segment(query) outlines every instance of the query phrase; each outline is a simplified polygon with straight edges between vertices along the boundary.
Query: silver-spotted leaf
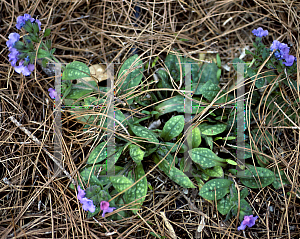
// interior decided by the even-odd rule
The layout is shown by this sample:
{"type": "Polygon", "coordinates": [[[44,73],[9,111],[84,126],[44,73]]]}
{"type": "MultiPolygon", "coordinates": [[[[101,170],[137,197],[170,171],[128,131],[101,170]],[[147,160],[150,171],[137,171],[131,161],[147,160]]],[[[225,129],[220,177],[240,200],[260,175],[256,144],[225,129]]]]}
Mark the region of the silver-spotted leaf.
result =
{"type": "Polygon", "coordinates": [[[134,144],[130,144],[132,145],[129,145],[129,149],[130,155],[134,162],[135,161],[137,163],[141,162],[143,159],[145,152],[138,146],[134,144]]]}
{"type": "Polygon", "coordinates": [[[211,102],[212,102],[217,95],[219,93],[220,89],[218,85],[213,83],[212,81],[209,81],[207,82],[201,87],[199,92],[208,100],[211,102]]]}
{"type": "Polygon", "coordinates": [[[179,115],[173,117],[167,121],[163,128],[163,130],[161,134],[161,136],[165,141],[169,141],[173,138],[178,136],[182,131],[184,127],[184,117],[183,115],[179,115]]]}
{"type": "Polygon", "coordinates": [[[212,151],[213,148],[213,140],[212,136],[203,135],[202,133],[202,136],[204,139],[206,143],[212,151]]]}
{"type": "Polygon", "coordinates": [[[199,193],[200,196],[208,200],[218,200],[222,198],[228,193],[230,192],[230,187],[233,182],[233,181],[226,179],[212,179],[204,185],[201,189],[199,193]]]}
{"type": "Polygon", "coordinates": [[[75,61],[68,64],[62,75],[62,80],[72,80],[79,79],[83,77],[87,77],[90,75],[90,71],[88,66],[81,62],[75,61]]]}
{"type": "MultiPolygon", "coordinates": [[[[159,165],[158,167],[172,180],[176,183],[185,188],[195,188],[194,184],[192,182],[189,178],[188,176],[187,176],[181,171],[167,162],[166,160],[163,160],[159,165]]],[[[153,158],[155,163],[158,163],[162,158],[155,154],[154,153],[153,158]]]]}
{"type": "Polygon", "coordinates": [[[245,177],[244,177],[240,179],[242,183],[246,186],[250,188],[260,188],[265,187],[274,182],[275,178],[274,172],[273,172],[270,170],[265,168],[257,167],[256,168],[252,166],[244,172],[245,177]]]}
{"type": "Polygon", "coordinates": [[[133,181],[123,175],[121,176],[115,176],[109,177],[109,179],[113,186],[119,193],[126,189],[129,190],[129,187],[133,185],[133,181]]]}
{"type": "Polygon", "coordinates": [[[204,170],[204,173],[210,176],[211,177],[223,177],[224,173],[222,167],[220,166],[216,166],[213,168],[209,168],[204,170]]]}
{"type": "Polygon", "coordinates": [[[232,205],[229,197],[227,196],[225,197],[224,197],[219,200],[218,200],[217,204],[217,208],[219,212],[223,215],[229,214],[228,213],[232,207],[232,205]]]}
{"type": "MultiPolygon", "coordinates": [[[[118,75],[118,79],[121,79],[120,86],[120,88],[124,95],[129,93],[127,92],[134,91],[136,86],[137,87],[140,83],[143,76],[144,66],[142,61],[137,54],[135,54],[126,60],[122,66],[120,70],[118,75]]],[[[133,98],[129,99],[133,94],[131,94],[127,97],[128,101],[127,99],[129,105],[133,103],[133,98]]]]}
{"type": "Polygon", "coordinates": [[[219,79],[217,77],[218,66],[214,63],[205,63],[201,68],[199,73],[200,79],[199,83],[205,83],[209,81],[210,81],[215,84],[219,84],[219,79]]]}
{"type": "Polygon", "coordinates": [[[187,140],[189,148],[189,149],[196,148],[201,144],[201,133],[199,127],[195,127],[193,130],[189,130],[187,136],[187,140]]]}
{"type": "Polygon", "coordinates": [[[226,165],[222,162],[226,162],[226,160],[219,157],[213,152],[209,149],[205,148],[195,148],[193,149],[188,151],[189,154],[192,160],[196,163],[200,164],[202,168],[209,168],[217,166],[224,166],[226,165]]]}
{"type": "Polygon", "coordinates": [[[155,143],[159,143],[159,140],[157,139],[155,134],[150,130],[146,128],[141,126],[135,125],[130,124],[130,128],[135,135],[140,137],[150,142],[155,143]]]}
{"type": "MultiPolygon", "coordinates": [[[[159,104],[155,107],[155,111],[156,111],[160,112],[154,116],[157,118],[161,115],[172,112],[186,113],[188,111],[187,110],[184,106],[184,100],[185,102],[184,96],[180,95],[176,95],[175,97],[170,98],[159,104]]],[[[201,107],[200,104],[195,103],[197,102],[192,101],[192,108],[191,113],[194,114],[200,113],[206,107],[201,107]]],[[[198,101],[204,102],[204,101],[196,97],[192,98],[198,100],[200,100],[198,101]]]]}
{"type": "Polygon", "coordinates": [[[133,210],[133,213],[137,214],[136,213],[141,206],[144,201],[147,194],[148,187],[147,184],[147,179],[148,178],[144,177],[145,173],[143,167],[141,163],[138,163],[134,171],[134,175],[135,177],[134,181],[136,181],[142,178],[139,182],[127,191],[126,192],[124,196],[125,201],[128,205],[129,204],[133,202],[134,204],[138,203],[140,205],[135,205],[131,207],[136,209],[133,210]]]}
{"type": "Polygon", "coordinates": [[[227,126],[228,125],[220,123],[214,124],[203,123],[199,125],[200,130],[203,136],[204,135],[211,136],[216,135],[222,133],[226,130],[227,126]]]}
{"type": "Polygon", "coordinates": [[[107,153],[107,143],[106,146],[104,141],[94,148],[94,149],[91,153],[87,161],[87,164],[94,164],[99,163],[106,159],[107,157],[107,160],[112,160],[114,157],[115,162],[115,164],[121,155],[123,148],[124,147],[116,146],[113,151],[112,149],[109,154],[108,156],[107,153]],[[113,152],[114,150],[114,154],[113,152]]]}

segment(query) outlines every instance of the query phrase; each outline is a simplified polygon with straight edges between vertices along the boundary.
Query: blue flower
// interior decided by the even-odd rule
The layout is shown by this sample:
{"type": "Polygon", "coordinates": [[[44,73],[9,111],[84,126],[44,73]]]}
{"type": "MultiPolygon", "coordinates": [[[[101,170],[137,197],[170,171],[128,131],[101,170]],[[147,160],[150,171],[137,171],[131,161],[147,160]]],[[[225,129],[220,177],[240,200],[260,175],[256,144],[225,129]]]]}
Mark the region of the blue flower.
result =
{"type": "Polygon", "coordinates": [[[29,76],[34,69],[35,68],[34,64],[28,64],[28,66],[24,66],[24,64],[23,66],[24,60],[22,60],[19,62],[19,66],[15,66],[14,68],[16,72],[20,74],[21,73],[25,76],[29,76]]]}
{"type": "Polygon", "coordinates": [[[287,61],[282,63],[286,66],[292,66],[295,61],[296,61],[296,57],[295,57],[292,55],[289,55],[285,56],[284,60],[287,61]]]}
{"type": "MultiPolygon", "coordinates": [[[[78,192],[77,197],[81,204],[82,204],[82,208],[86,211],[91,211],[89,212],[94,213],[95,211],[95,205],[94,205],[92,200],[91,199],[87,199],[85,196],[85,191],[81,189],[79,185],[78,184],[77,190],[78,188],[78,192]]],[[[51,89],[52,89],[51,87],[48,91],[51,89]]]]}
{"type": "Polygon", "coordinates": [[[9,40],[6,42],[7,47],[9,48],[13,47],[16,42],[19,41],[20,37],[21,36],[17,33],[10,33],[8,37],[9,40]]]}
{"type": "Polygon", "coordinates": [[[9,50],[10,50],[10,54],[8,54],[9,60],[12,66],[15,67],[18,60],[18,55],[20,54],[17,49],[11,47],[9,50]]]}
{"type": "Polygon", "coordinates": [[[16,27],[17,29],[21,30],[21,29],[25,24],[27,20],[30,20],[31,24],[32,23],[36,20],[30,16],[32,15],[26,14],[23,15],[25,16],[20,16],[17,18],[17,22],[16,27]]]}
{"type": "Polygon", "coordinates": [[[271,51],[279,49],[279,47],[281,44],[279,41],[275,40],[274,40],[270,48],[271,51]]]}
{"type": "Polygon", "coordinates": [[[241,226],[238,227],[238,230],[245,230],[246,226],[251,227],[256,224],[255,223],[255,222],[258,217],[259,216],[253,217],[253,215],[249,215],[251,216],[244,216],[244,220],[242,221],[241,226]]]}
{"type": "Polygon", "coordinates": [[[87,199],[85,196],[80,202],[82,203],[82,206],[83,210],[87,211],[91,211],[89,212],[94,213],[95,211],[95,205],[94,205],[92,200],[91,199],[87,199]]]}
{"type": "Polygon", "coordinates": [[[268,30],[264,30],[260,27],[258,28],[253,30],[252,32],[255,36],[260,37],[267,36],[268,34],[268,30]]]}
{"type": "MultiPolygon", "coordinates": [[[[57,96],[57,91],[56,93],[55,89],[51,88],[48,89],[49,93],[49,96],[53,99],[55,99],[57,96]]],[[[79,189],[78,188],[78,198],[80,201],[79,197],[82,198],[84,197],[85,193],[84,190],[81,190],[79,186],[78,185],[79,189]],[[79,196],[79,195],[82,195],[82,193],[80,194],[80,191],[79,190],[80,190],[84,192],[84,195],[83,196],[79,196]]]]}
{"type": "Polygon", "coordinates": [[[39,27],[40,32],[41,30],[41,23],[37,18],[35,21],[38,25],[39,27]]]}

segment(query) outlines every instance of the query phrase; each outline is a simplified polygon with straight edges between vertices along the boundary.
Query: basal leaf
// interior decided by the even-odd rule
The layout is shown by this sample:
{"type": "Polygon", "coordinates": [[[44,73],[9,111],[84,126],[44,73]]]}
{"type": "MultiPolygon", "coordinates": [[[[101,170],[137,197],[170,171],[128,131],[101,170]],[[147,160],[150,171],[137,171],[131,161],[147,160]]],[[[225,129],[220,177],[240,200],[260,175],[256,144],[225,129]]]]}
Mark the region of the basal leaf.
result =
{"type": "Polygon", "coordinates": [[[220,90],[219,86],[211,81],[210,79],[209,81],[208,81],[202,86],[200,90],[200,94],[202,94],[205,98],[211,102],[212,102],[215,97],[216,97],[220,90]]]}
{"type": "Polygon", "coordinates": [[[169,141],[173,138],[178,136],[182,131],[184,127],[184,117],[183,115],[179,115],[173,117],[167,121],[163,128],[163,130],[161,134],[161,136],[165,141],[169,141]]]}
{"type": "Polygon", "coordinates": [[[81,62],[75,61],[73,62],[68,64],[65,69],[62,76],[62,80],[73,80],[78,79],[83,77],[87,77],[90,75],[90,71],[88,66],[81,62]]]}
{"type": "Polygon", "coordinates": [[[200,70],[199,74],[200,78],[200,83],[208,83],[206,82],[210,81],[214,84],[219,84],[219,79],[217,77],[218,66],[214,63],[204,63],[200,70]]]}
{"type": "Polygon", "coordinates": [[[222,133],[226,130],[227,127],[226,124],[219,123],[213,124],[203,123],[199,125],[200,130],[202,134],[202,135],[213,136],[222,133]]]}
{"type": "Polygon", "coordinates": [[[258,167],[254,167],[252,166],[244,172],[245,177],[244,177],[240,179],[242,183],[246,186],[250,188],[260,188],[265,187],[274,182],[275,178],[275,176],[273,172],[265,168],[258,167]],[[261,182],[261,186],[260,184],[261,182]]]}
{"type": "Polygon", "coordinates": [[[208,200],[218,200],[222,198],[228,193],[230,192],[230,187],[233,182],[233,181],[226,179],[212,179],[203,186],[200,191],[199,195],[204,198],[208,200]]]}
{"type": "MultiPolygon", "coordinates": [[[[144,178],[126,192],[124,196],[125,202],[126,203],[128,204],[132,202],[137,203],[141,204],[132,206],[132,208],[140,208],[146,197],[148,188],[147,183],[147,179],[145,176],[144,178]]],[[[135,177],[135,181],[136,181],[144,176],[145,174],[143,167],[141,163],[138,163],[134,171],[135,177]]],[[[135,213],[139,210],[136,210],[138,209],[133,210],[133,213],[137,214],[135,213]]]]}
{"type": "Polygon", "coordinates": [[[134,162],[135,161],[136,163],[140,163],[143,159],[145,152],[138,146],[134,144],[130,144],[132,145],[129,145],[129,149],[130,155],[134,162]]]}
{"type": "Polygon", "coordinates": [[[135,135],[139,137],[143,138],[148,141],[154,143],[159,143],[158,139],[157,139],[155,134],[150,130],[146,128],[141,126],[129,124],[130,128],[135,135]]]}
{"type": "MultiPolygon", "coordinates": [[[[142,61],[137,54],[135,54],[126,60],[122,66],[120,70],[118,75],[118,79],[121,79],[120,88],[123,94],[127,94],[128,92],[136,90],[134,88],[138,86],[140,83],[143,77],[144,66],[142,61]]],[[[127,100],[129,105],[133,103],[133,99],[128,99],[130,100],[127,100]]],[[[127,98],[127,99],[133,95],[134,94],[130,94],[127,98]]]]}
{"type": "Polygon", "coordinates": [[[209,149],[205,148],[195,148],[191,150],[188,151],[189,155],[194,162],[200,164],[202,168],[209,168],[217,166],[225,166],[224,162],[226,162],[226,160],[219,157],[213,152],[209,149]]]}

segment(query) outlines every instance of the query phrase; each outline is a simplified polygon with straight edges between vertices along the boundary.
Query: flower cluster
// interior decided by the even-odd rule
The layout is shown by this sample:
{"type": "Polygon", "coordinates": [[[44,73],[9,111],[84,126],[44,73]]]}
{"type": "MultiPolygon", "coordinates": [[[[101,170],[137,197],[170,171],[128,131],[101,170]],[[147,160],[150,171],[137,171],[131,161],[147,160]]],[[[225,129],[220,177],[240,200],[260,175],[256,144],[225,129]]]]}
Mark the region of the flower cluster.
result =
{"type": "Polygon", "coordinates": [[[77,197],[81,204],[82,204],[82,208],[86,211],[90,211],[91,213],[95,212],[95,205],[94,205],[92,200],[85,197],[85,191],[81,189],[79,185],[78,184],[77,190],[78,188],[78,193],[77,197]]]}
{"type": "Polygon", "coordinates": [[[289,49],[290,49],[287,45],[287,44],[282,43],[278,42],[280,41],[274,40],[270,48],[271,51],[274,51],[275,49],[275,53],[274,54],[277,59],[281,60],[285,60],[285,62],[281,62],[286,66],[292,66],[295,61],[296,61],[296,57],[292,56],[294,55],[289,55],[289,49]]]}
{"type": "MultiPolygon", "coordinates": [[[[278,42],[280,41],[274,40],[270,48],[270,51],[274,51],[275,49],[275,54],[274,52],[275,57],[279,60],[283,60],[285,61],[281,63],[285,65],[286,66],[292,66],[295,61],[296,61],[296,57],[292,56],[294,55],[289,55],[289,51],[290,49],[286,44],[278,42]]],[[[260,27],[258,28],[253,30],[252,32],[255,36],[260,37],[260,38],[268,35],[268,31],[266,30],[262,30],[264,29],[260,27]]]]}
{"type": "Polygon", "coordinates": [[[18,16],[17,21],[16,28],[20,30],[23,28],[32,35],[30,36],[28,35],[24,36],[25,44],[20,41],[20,35],[17,33],[11,33],[8,38],[9,40],[5,43],[9,49],[10,53],[8,56],[9,57],[9,61],[14,68],[17,73],[21,73],[26,76],[29,76],[35,67],[33,63],[34,62],[35,54],[34,47],[32,41],[37,39],[38,33],[41,29],[41,22],[37,19],[32,18],[29,14],[24,14],[24,16],[18,16]],[[18,60],[20,62],[17,64],[18,60]]]}
{"type": "Polygon", "coordinates": [[[253,217],[253,215],[249,215],[251,216],[244,216],[244,220],[242,221],[241,226],[238,227],[238,230],[245,230],[246,226],[251,227],[255,225],[255,222],[258,217],[259,216],[253,217]]]}
{"type": "Polygon", "coordinates": [[[252,32],[255,36],[259,37],[263,37],[268,35],[268,31],[266,30],[262,30],[264,29],[260,27],[258,28],[253,30],[252,32]]]}

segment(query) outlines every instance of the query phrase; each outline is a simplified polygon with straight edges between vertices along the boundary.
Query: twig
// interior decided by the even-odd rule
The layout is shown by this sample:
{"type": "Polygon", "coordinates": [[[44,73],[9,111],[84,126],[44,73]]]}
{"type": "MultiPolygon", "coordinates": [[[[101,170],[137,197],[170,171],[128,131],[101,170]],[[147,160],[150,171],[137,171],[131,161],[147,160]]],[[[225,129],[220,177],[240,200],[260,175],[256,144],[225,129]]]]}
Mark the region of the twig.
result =
{"type": "Polygon", "coordinates": [[[42,148],[45,152],[53,161],[64,173],[70,180],[74,186],[75,185],[76,185],[75,181],[72,177],[63,167],[56,159],[53,155],[48,152],[48,151],[36,137],[13,117],[14,116],[9,116],[11,117],[7,117],[18,127],[30,138],[39,146],[43,147],[42,148]]]}

